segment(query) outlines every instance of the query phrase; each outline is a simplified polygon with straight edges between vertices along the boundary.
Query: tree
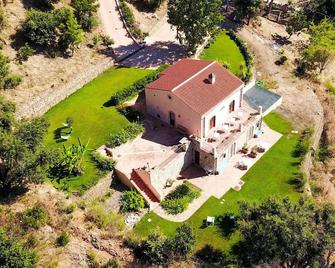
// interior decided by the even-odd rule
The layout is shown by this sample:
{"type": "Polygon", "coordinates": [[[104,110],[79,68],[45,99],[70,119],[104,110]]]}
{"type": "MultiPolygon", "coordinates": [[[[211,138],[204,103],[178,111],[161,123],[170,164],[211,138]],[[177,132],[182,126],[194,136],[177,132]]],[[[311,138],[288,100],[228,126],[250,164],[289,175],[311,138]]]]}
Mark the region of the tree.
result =
{"type": "Polygon", "coordinates": [[[168,3],[168,20],[170,24],[176,27],[177,33],[177,37],[181,44],[185,43],[190,51],[194,51],[198,45],[202,43],[206,37],[214,32],[219,25],[223,18],[220,12],[222,1],[220,0],[213,0],[209,1],[205,0],[199,0],[195,1],[191,0],[170,0],[168,3]]]}
{"type": "Polygon", "coordinates": [[[6,56],[0,51],[0,88],[3,88],[5,81],[8,76],[9,72],[9,63],[10,61],[8,57],[6,56]]]}
{"type": "Polygon", "coordinates": [[[0,267],[7,268],[31,268],[36,267],[37,262],[37,258],[36,254],[32,251],[24,247],[20,241],[14,238],[9,237],[4,230],[0,228],[0,267]]]}
{"type": "Polygon", "coordinates": [[[309,28],[310,38],[310,42],[306,49],[304,49],[302,53],[303,59],[309,66],[309,69],[318,68],[320,73],[324,70],[327,65],[335,56],[335,27],[333,23],[327,20],[323,20],[321,23],[317,24],[312,23],[309,28]]]}
{"type": "Polygon", "coordinates": [[[138,211],[143,208],[144,208],[145,203],[143,197],[137,192],[133,190],[129,191],[125,191],[122,195],[121,200],[121,211],[127,212],[132,211],[138,211]]]}
{"type": "Polygon", "coordinates": [[[71,5],[74,9],[74,14],[78,22],[85,31],[91,31],[96,24],[96,22],[94,16],[97,11],[98,7],[98,5],[95,0],[71,0],[71,5]]]}
{"type": "Polygon", "coordinates": [[[170,249],[169,249],[166,237],[157,231],[155,231],[150,234],[149,235],[147,239],[141,242],[137,251],[139,257],[142,262],[148,264],[155,264],[160,265],[165,264],[168,262],[170,253],[170,249]]]}
{"type": "Polygon", "coordinates": [[[83,39],[82,34],[82,30],[77,22],[72,10],[71,10],[67,8],[61,8],[55,12],[55,19],[57,27],[59,34],[58,46],[64,51],[68,49],[73,53],[75,46],[81,43],[83,39]]]}
{"type": "Polygon", "coordinates": [[[174,252],[175,256],[185,259],[191,251],[196,241],[196,240],[191,227],[186,224],[182,225],[176,229],[176,234],[172,240],[171,243],[172,248],[174,252]]]}
{"type": "Polygon", "coordinates": [[[262,0],[235,0],[235,4],[236,8],[238,14],[242,19],[247,18],[247,24],[249,25],[252,18],[256,17],[259,14],[262,2],[262,0]]]}
{"type": "Polygon", "coordinates": [[[44,166],[48,165],[48,159],[49,159],[52,152],[46,153],[49,157],[42,158],[43,152],[41,145],[42,140],[46,131],[42,128],[47,125],[43,119],[33,119],[30,121],[16,122],[13,115],[15,107],[12,103],[7,102],[0,98],[0,192],[5,195],[9,195],[15,190],[21,190],[25,188],[27,184],[33,182],[37,183],[42,181],[46,176],[44,166]],[[23,130],[26,125],[27,129],[23,130]]]}
{"type": "Polygon", "coordinates": [[[286,31],[287,31],[289,35],[288,39],[289,38],[295,33],[298,33],[309,25],[308,24],[307,18],[303,11],[297,11],[289,14],[289,17],[288,22],[286,26],[286,31]]]}
{"type": "Polygon", "coordinates": [[[243,266],[251,266],[276,262],[282,267],[320,267],[321,263],[326,263],[323,256],[328,256],[334,254],[335,234],[335,210],[334,206],[319,207],[312,203],[302,199],[297,203],[293,203],[287,199],[280,201],[274,199],[270,199],[258,205],[249,205],[245,203],[240,206],[240,217],[238,221],[239,230],[241,234],[242,238],[238,251],[243,262],[243,266]]]}
{"type": "Polygon", "coordinates": [[[44,12],[32,9],[28,13],[26,21],[23,25],[23,29],[24,35],[26,39],[31,45],[45,47],[54,46],[56,42],[56,23],[54,18],[53,13],[48,12],[44,12]]]}

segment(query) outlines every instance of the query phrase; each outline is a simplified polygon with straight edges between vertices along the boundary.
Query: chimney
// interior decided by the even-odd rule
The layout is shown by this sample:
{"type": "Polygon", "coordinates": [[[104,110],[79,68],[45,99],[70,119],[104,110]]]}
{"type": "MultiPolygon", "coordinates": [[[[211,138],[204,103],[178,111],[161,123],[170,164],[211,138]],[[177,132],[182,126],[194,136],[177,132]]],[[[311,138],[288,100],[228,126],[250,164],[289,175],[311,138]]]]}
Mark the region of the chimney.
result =
{"type": "Polygon", "coordinates": [[[214,73],[210,73],[208,77],[210,84],[215,84],[216,78],[215,74],[214,73]]]}
{"type": "Polygon", "coordinates": [[[262,106],[258,106],[258,112],[261,116],[263,113],[263,107],[262,106]]]}

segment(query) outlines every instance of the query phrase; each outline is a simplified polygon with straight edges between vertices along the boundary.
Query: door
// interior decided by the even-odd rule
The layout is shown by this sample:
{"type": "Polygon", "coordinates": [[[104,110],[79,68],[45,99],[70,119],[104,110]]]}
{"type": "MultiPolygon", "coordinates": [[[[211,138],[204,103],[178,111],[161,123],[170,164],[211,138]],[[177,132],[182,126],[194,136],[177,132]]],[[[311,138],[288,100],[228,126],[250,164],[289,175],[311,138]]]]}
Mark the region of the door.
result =
{"type": "Polygon", "coordinates": [[[173,112],[169,112],[169,118],[170,124],[171,126],[175,126],[175,114],[173,112]]]}
{"type": "Polygon", "coordinates": [[[231,113],[235,111],[235,100],[233,100],[229,105],[229,113],[231,113]]]}
{"type": "Polygon", "coordinates": [[[195,164],[200,165],[200,155],[199,151],[195,150],[194,153],[194,160],[195,164]]]}
{"type": "Polygon", "coordinates": [[[227,153],[222,154],[217,160],[217,172],[220,173],[223,171],[228,164],[228,158],[226,154],[227,153]]]}
{"type": "Polygon", "coordinates": [[[229,158],[233,157],[235,155],[236,151],[236,143],[233,143],[230,148],[229,158]]]}
{"type": "Polygon", "coordinates": [[[216,124],[216,118],[214,115],[210,120],[210,129],[214,128],[216,124]]]}

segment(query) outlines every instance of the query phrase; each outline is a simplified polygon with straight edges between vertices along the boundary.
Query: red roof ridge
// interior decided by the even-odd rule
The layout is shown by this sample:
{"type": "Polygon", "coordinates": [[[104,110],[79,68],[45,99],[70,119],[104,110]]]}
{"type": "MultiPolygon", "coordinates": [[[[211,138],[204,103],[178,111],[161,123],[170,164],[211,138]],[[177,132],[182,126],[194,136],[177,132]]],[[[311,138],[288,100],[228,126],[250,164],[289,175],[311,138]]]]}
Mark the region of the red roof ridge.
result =
{"type": "MultiPolygon", "coordinates": [[[[174,92],[177,89],[191,80],[196,77],[204,71],[210,67],[217,62],[215,61],[210,61],[207,66],[203,68],[197,72],[195,73],[187,79],[182,82],[176,86],[170,91],[174,92]]],[[[189,60],[188,58],[187,60],[189,60]]]]}

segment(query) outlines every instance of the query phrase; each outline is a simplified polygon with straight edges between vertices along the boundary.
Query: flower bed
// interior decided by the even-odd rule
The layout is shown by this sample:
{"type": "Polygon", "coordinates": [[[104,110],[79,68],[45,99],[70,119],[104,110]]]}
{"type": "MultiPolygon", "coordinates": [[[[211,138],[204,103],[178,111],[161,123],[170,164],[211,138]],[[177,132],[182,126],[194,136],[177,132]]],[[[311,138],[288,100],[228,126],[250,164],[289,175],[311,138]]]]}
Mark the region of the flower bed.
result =
{"type": "Polygon", "coordinates": [[[189,182],[185,182],[181,185],[177,186],[175,190],[165,197],[165,199],[161,202],[161,206],[170,214],[174,214],[172,215],[178,214],[186,210],[188,206],[192,201],[200,196],[200,189],[197,188],[190,183],[189,182]]]}

